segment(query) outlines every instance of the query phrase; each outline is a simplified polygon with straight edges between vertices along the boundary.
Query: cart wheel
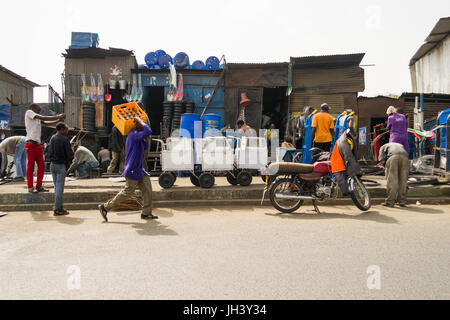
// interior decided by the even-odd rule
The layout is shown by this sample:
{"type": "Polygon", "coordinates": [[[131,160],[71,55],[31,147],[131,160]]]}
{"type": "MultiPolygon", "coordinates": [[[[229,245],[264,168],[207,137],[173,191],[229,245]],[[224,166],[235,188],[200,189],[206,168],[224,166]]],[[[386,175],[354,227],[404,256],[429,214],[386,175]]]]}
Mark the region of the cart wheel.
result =
{"type": "Polygon", "coordinates": [[[159,183],[161,187],[165,189],[169,189],[173,186],[175,182],[175,178],[173,174],[170,172],[165,172],[161,174],[159,178],[159,183]]]}
{"type": "Polygon", "coordinates": [[[236,185],[238,184],[237,179],[237,177],[233,176],[234,175],[230,172],[227,172],[226,177],[228,182],[232,185],[236,185]]]}
{"type": "Polygon", "coordinates": [[[213,187],[215,180],[214,176],[210,173],[202,173],[199,178],[199,183],[202,188],[208,188],[206,189],[213,187]]]}
{"type": "Polygon", "coordinates": [[[237,182],[242,186],[248,186],[251,184],[252,180],[252,175],[247,171],[241,171],[237,176],[237,182]]]}
{"type": "Polygon", "coordinates": [[[193,174],[191,174],[190,179],[190,180],[193,185],[198,187],[199,186],[200,186],[199,178],[193,174]]]}
{"type": "Polygon", "coordinates": [[[175,182],[177,178],[178,177],[177,172],[171,171],[170,173],[173,175],[174,179],[175,182]]]}

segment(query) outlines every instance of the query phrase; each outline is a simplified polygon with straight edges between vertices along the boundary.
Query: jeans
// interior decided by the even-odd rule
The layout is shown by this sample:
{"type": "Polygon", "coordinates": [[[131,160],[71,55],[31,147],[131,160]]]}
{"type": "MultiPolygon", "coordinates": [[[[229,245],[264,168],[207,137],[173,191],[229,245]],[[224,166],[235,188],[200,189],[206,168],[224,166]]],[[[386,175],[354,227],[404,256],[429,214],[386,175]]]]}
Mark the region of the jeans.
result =
{"type": "Polygon", "coordinates": [[[42,187],[42,183],[44,175],[45,164],[44,161],[43,147],[41,144],[29,143],[25,143],[25,147],[27,154],[27,161],[28,159],[27,168],[27,185],[29,189],[33,188],[34,170],[34,166],[36,161],[38,167],[37,174],[37,179],[36,188],[38,189],[42,187]]]}
{"type": "Polygon", "coordinates": [[[59,209],[63,209],[63,197],[64,187],[66,172],[66,166],[63,164],[57,164],[51,163],[50,168],[50,170],[52,174],[53,181],[55,189],[55,200],[53,209],[55,210],[59,209]]]}
{"type": "Polygon", "coordinates": [[[23,177],[26,175],[27,155],[25,149],[25,138],[24,138],[16,145],[16,149],[14,161],[15,161],[16,172],[16,176],[19,177],[23,177]]]}
{"type": "Polygon", "coordinates": [[[91,162],[86,162],[82,163],[77,167],[77,171],[78,171],[80,177],[82,177],[88,174],[88,169],[91,168],[95,168],[99,166],[99,164],[97,161],[93,161],[91,162]]]}

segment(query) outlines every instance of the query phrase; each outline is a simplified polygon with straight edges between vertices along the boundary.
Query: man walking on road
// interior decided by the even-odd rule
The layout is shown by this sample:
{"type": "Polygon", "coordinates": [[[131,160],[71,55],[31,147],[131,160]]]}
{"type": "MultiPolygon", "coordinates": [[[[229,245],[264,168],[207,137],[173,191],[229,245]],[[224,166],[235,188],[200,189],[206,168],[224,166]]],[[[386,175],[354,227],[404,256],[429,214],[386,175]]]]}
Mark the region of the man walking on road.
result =
{"type": "Polygon", "coordinates": [[[68,132],[68,127],[63,123],[59,123],[56,127],[57,132],[52,137],[47,148],[48,159],[50,162],[50,171],[51,171],[53,180],[55,193],[54,212],[54,216],[60,216],[67,215],[70,213],[63,208],[63,196],[66,173],[66,165],[68,165],[74,156],[69,140],[67,136],[68,132]]]}
{"type": "Polygon", "coordinates": [[[407,184],[409,172],[408,154],[402,145],[398,143],[389,143],[382,146],[380,150],[379,160],[386,167],[387,187],[387,198],[383,206],[394,207],[396,202],[402,207],[406,207],[407,197],[407,184]]]}
{"type": "Polygon", "coordinates": [[[143,159],[144,151],[147,147],[147,138],[153,133],[149,126],[140,119],[136,117],[134,120],[136,125],[135,130],[132,130],[127,137],[125,152],[126,152],[126,159],[125,168],[122,176],[126,178],[126,182],[125,186],[113,199],[106,203],[99,205],[99,209],[102,216],[106,222],[108,221],[107,216],[108,211],[112,210],[116,204],[123,202],[134,195],[136,188],[141,190],[143,198],[143,205],[141,217],[143,219],[156,219],[159,217],[152,215],[152,188],[149,176],[143,172],[143,159]]]}
{"type": "Polygon", "coordinates": [[[312,137],[313,147],[319,148],[325,151],[330,151],[333,138],[334,121],[333,117],[329,113],[330,107],[325,103],[321,105],[321,112],[315,115],[314,115],[312,123],[312,137]]]}
{"type": "Polygon", "coordinates": [[[43,188],[42,185],[45,167],[44,158],[43,147],[41,143],[41,129],[42,123],[45,125],[55,124],[65,119],[65,115],[61,114],[56,116],[40,116],[41,108],[39,104],[31,104],[28,111],[26,111],[25,116],[26,139],[25,150],[26,148],[28,162],[27,167],[27,181],[28,191],[31,193],[44,192],[48,192],[48,190],[43,188]],[[34,190],[34,168],[35,162],[38,164],[36,188],[34,190]]]}
{"type": "Polygon", "coordinates": [[[16,176],[12,181],[24,181],[24,177],[26,174],[26,154],[25,150],[26,136],[13,136],[8,138],[7,138],[0,143],[0,151],[3,160],[1,164],[0,175],[1,176],[5,175],[7,169],[8,159],[7,155],[14,156],[14,162],[16,169],[16,176]]]}

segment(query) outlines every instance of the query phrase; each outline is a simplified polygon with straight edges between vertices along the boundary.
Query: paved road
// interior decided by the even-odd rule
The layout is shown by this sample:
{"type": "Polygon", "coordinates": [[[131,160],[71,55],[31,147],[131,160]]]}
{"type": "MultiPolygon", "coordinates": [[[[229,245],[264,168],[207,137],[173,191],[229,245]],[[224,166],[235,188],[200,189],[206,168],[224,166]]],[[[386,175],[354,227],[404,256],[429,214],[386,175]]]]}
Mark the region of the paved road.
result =
{"type": "Polygon", "coordinates": [[[160,221],[141,221],[137,212],[111,214],[110,223],[104,224],[97,212],[77,211],[67,217],[55,218],[48,212],[12,213],[0,219],[0,299],[116,299],[372,299],[399,298],[450,299],[450,205],[443,206],[414,206],[408,210],[374,207],[371,212],[362,214],[353,207],[322,207],[323,214],[279,215],[271,207],[223,208],[156,209],[160,221]],[[381,286],[380,290],[368,290],[367,283],[370,275],[372,287],[381,286]]]}

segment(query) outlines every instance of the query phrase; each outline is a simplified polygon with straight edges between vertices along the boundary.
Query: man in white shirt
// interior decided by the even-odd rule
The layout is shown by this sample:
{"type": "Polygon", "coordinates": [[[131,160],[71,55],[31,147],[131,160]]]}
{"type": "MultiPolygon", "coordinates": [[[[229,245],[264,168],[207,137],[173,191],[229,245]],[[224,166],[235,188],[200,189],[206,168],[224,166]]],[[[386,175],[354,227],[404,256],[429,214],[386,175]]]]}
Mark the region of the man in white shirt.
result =
{"type": "Polygon", "coordinates": [[[27,166],[27,181],[28,191],[31,193],[44,192],[49,190],[42,188],[42,181],[43,179],[45,166],[44,161],[43,147],[41,141],[41,128],[42,124],[47,125],[55,124],[65,119],[65,115],[61,114],[56,116],[44,116],[40,115],[41,109],[40,105],[36,104],[31,104],[28,111],[25,114],[26,141],[25,148],[27,152],[27,157],[28,161],[27,166]],[[36,161],[38,166],[36,188],[33,187],[34,167],[36,161]]]}

